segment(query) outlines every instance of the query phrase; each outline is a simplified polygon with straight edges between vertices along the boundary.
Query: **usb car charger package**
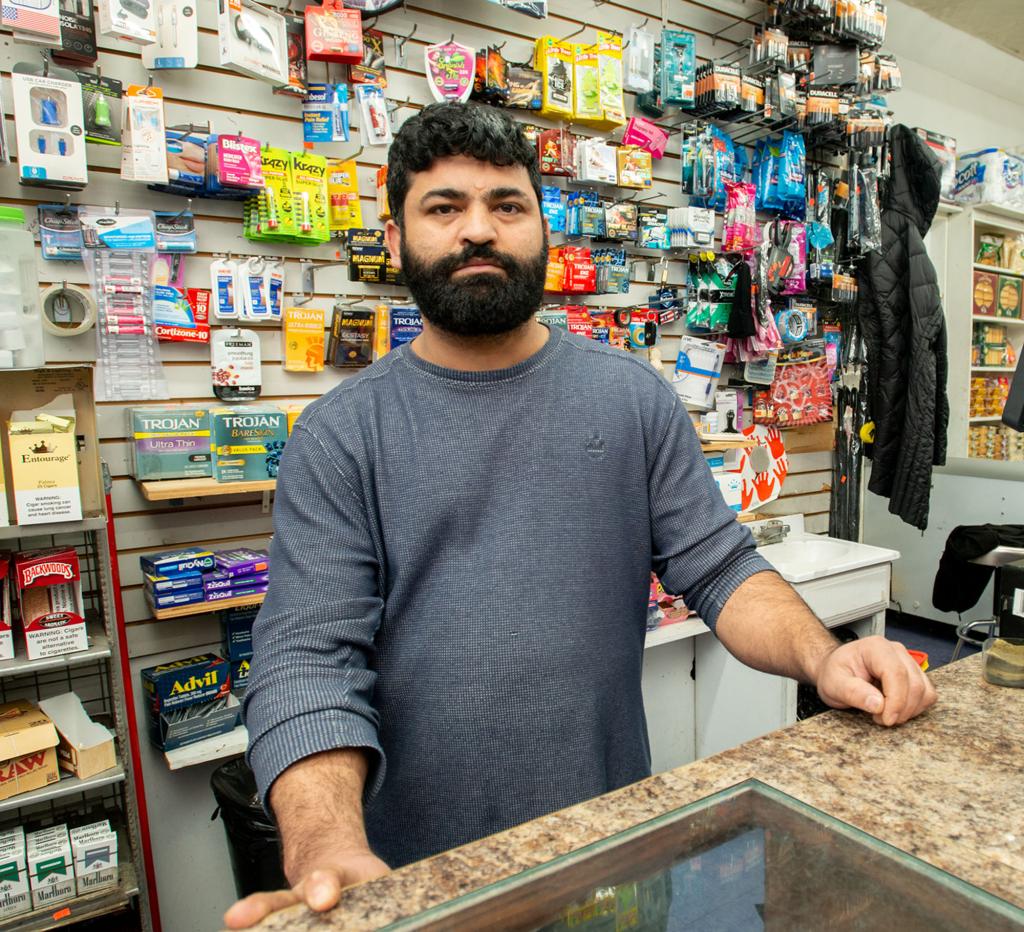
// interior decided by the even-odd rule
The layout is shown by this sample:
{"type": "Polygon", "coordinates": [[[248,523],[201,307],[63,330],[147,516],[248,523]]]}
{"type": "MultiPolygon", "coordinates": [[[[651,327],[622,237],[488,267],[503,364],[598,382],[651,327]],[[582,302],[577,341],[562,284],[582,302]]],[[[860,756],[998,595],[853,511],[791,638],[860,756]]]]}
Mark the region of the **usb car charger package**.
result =
{"type": "Polygon", "coordinates": [[[123,89],[122,82],[113,78],[79,71],[77,75],[81,82],[86,142],[104,145],[122,145],[122,103],[123,89]]]}
{"type": "Polygon", "coordinates": [[[182,69],[196,68],[198,61],[198,27],[197,4],[192,0],[153,0],[156,13],[156,42],[142,49],[142,61],[147,70],[182,69]]]}
{"type": "Polygon", "coordinates": [[[287,29],[284,16],[251,0],[219,0],[218,32],[221,64],[227,65],[244,74],[280,85],[288,84],[289,76],[287,29]]]}

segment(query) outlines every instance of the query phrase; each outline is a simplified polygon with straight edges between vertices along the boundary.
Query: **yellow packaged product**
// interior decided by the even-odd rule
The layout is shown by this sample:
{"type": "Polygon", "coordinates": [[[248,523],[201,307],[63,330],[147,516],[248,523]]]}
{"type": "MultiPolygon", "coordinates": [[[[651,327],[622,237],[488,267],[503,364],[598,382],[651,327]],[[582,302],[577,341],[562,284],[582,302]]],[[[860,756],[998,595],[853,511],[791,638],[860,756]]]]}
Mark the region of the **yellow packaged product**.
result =
{"type": "Polygon", "coordinates": [[[345,161],[330,159],[328,163],[327,182],[329,210],[328,215],[330,231],[334,232],[363,227],[361,208],[358,188],[357,165],[353,158],[345,161]]]}
{"type": "Polygon", "coordinates": [[[548,116],[572,118],[574,116],[572,78],[574,67],[573,47],[570,43],[562,41],[552,36],[542,36],[536,41],[535,68],[542,73],[542,102],[541,113],[548,116]]]}

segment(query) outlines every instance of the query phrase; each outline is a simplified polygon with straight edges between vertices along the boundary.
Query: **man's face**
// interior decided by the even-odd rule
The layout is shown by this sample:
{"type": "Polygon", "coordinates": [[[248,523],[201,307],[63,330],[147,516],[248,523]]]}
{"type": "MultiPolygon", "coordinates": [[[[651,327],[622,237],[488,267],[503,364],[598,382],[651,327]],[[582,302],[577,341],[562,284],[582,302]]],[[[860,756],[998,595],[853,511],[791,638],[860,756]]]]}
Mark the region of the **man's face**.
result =
{"type": "Polygon", "coordinates": [[[402,229],[393,222],[387,224],[387,240],[393,262],[402,269],[408,286],[424,318],[439,329],[458,336],[500,335],[516,328],[528,321],[542,301],[547,255],[546,227],[526,169],[522,166],[498,167],[466,155],[438,159],[428,171],[414,174],[406,199],[402,229]]]}

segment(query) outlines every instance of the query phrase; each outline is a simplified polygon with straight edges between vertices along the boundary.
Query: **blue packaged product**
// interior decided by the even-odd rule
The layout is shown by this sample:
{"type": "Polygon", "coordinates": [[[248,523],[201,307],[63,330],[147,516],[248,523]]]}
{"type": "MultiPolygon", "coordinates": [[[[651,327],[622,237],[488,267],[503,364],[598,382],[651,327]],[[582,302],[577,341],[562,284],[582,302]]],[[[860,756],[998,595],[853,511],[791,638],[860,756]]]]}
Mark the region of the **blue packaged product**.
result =
{"type": "Polygon", "coordinates": [[[338,84],[310,83],[307,87],[307,93],[303,103],[303,136],[306,143],[326,142],[325,143],[349,141],[349,117],[348,86],[343,83],[338,84]]]}
{"type": "Polygon", "coordinates": [[[232,691],[237,695],[243,694],[247,688],[250,669],[250,658],[244,658],[231,661],[232,685],[232,691]]]}
{"type": "Polygon", "coordinates": [[[693,107],[695,100],[696,66],[695,37],[693,33],[663,28],[661,46],[661,96],[664,104],[673,104],[689,108],[693,107]]]}
{"type": "Polygon", "coordinates": [[[551,232],[564,232],[566,223],[566,205],[562,195],[562,190],[555,186],[545,185],[541,187],[542,197],[541,207],[543,214],[549,222],[551,232]]]}
{"type": "Polygon", "coordinates": [[[252,656],[252,628],[260,609],[259,606],[246,606],[238,608],[227,609],[220,612],[223,653],[231,661],[246,659],[252,656]]]}
{"type": "Polygon", "coordinates": [[[157,609],[165,609],[205,601],[205,593],[203,588],[179,591],[157,593],[147,589],[146,597],[153,607],[157,609]]]}
{"type": "Polygon", "coordinates": [[[175,577],[212,571],[215,567],[215,557],[213,551],[197,547],[192,547],[174,551],[161,552],[140,557],[140,564],[144,574],[156,576],[175,577]]]}
{"type": "Polygon", "coordinates": [[[48,204],[38,206],[39,229],[42,255],[44,259],[81,261],[82,257],[83,240],[77,205],[48,204]]]}
{"type": "Polygon", "coordinates": [[[245,576],[232,576],[225,573],[218,572],[212,574],[208,574],[201,578],[203,590],[207,592],[227,590],[233,590],[237,592],[259,586],[265,586],[269,581],[269,574],[265,573],[245,576]]]}
{"type": "Polygon", "coordinates": [[[417,307],[407,306],[394,306],[390,308],[389,349],[393,349],[415,339],[422,331],[422,318],[417,307]]]}
{"type": "Polygon", "coordinates": [[[230,691],[230,669],[227,661],[215,654],[209,653],[143,669],[140,673],[143,687],[149,701],[151,715],[196,703],[209,702],[226,697],[230,691]]]}
{"type": "Polygon", "coordinates": [[[195,253],[198,247],[197,236],[194,223],[194,216],[190,211],[170,212],[156,211],[155,216],[156,242],[157,253],[195,253]]]}
{"type": "Polygon", "coordinates": [[[214,700],[150,714],[149,735],[152,742],[164,751],[170,751],[212,737],[228,733],[239,724],[241,707],[238,697],[230,693],[214,700]]]}
{"type": "Polygon", "coordinates": [[[211,412],[214,453],[214,476],[218,482],[251,481],[272,479],[277,477],[280,460],[288,436],[286,412],[276,407],[263,405],[250,405],[237,407],[214,408],[211,412]]]}
{"type": "Polygon", "coordinates": [[[175,591],[202,590],[204,576],[197,572],[190,572],[177,577],[160,576],[145,574],[146,588],[155,593],[162,593],[175,591]]]}
{"type": "Polygon", "coordinates": [[[209,411],[200,408],[183,406],[151,407],[136,407],[128,410],[128,426],[133,474],[139,481],[185,478],[209,478],[212,474],[211,430],[209,411]]]}

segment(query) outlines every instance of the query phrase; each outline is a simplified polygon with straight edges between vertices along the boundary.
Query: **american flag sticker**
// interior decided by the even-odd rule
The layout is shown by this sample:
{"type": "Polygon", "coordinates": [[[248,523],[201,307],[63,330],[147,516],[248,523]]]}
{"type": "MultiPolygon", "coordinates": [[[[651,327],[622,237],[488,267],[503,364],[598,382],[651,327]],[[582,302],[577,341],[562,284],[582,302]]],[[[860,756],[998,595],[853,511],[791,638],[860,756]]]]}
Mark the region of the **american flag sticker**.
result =
{"type": "Polygon", "coordinates": [[[2,5],[2,25],[21,31],[56,38],[60,36],[60,21],[58,11],[57,0],[3,0],[2,5]]]}

